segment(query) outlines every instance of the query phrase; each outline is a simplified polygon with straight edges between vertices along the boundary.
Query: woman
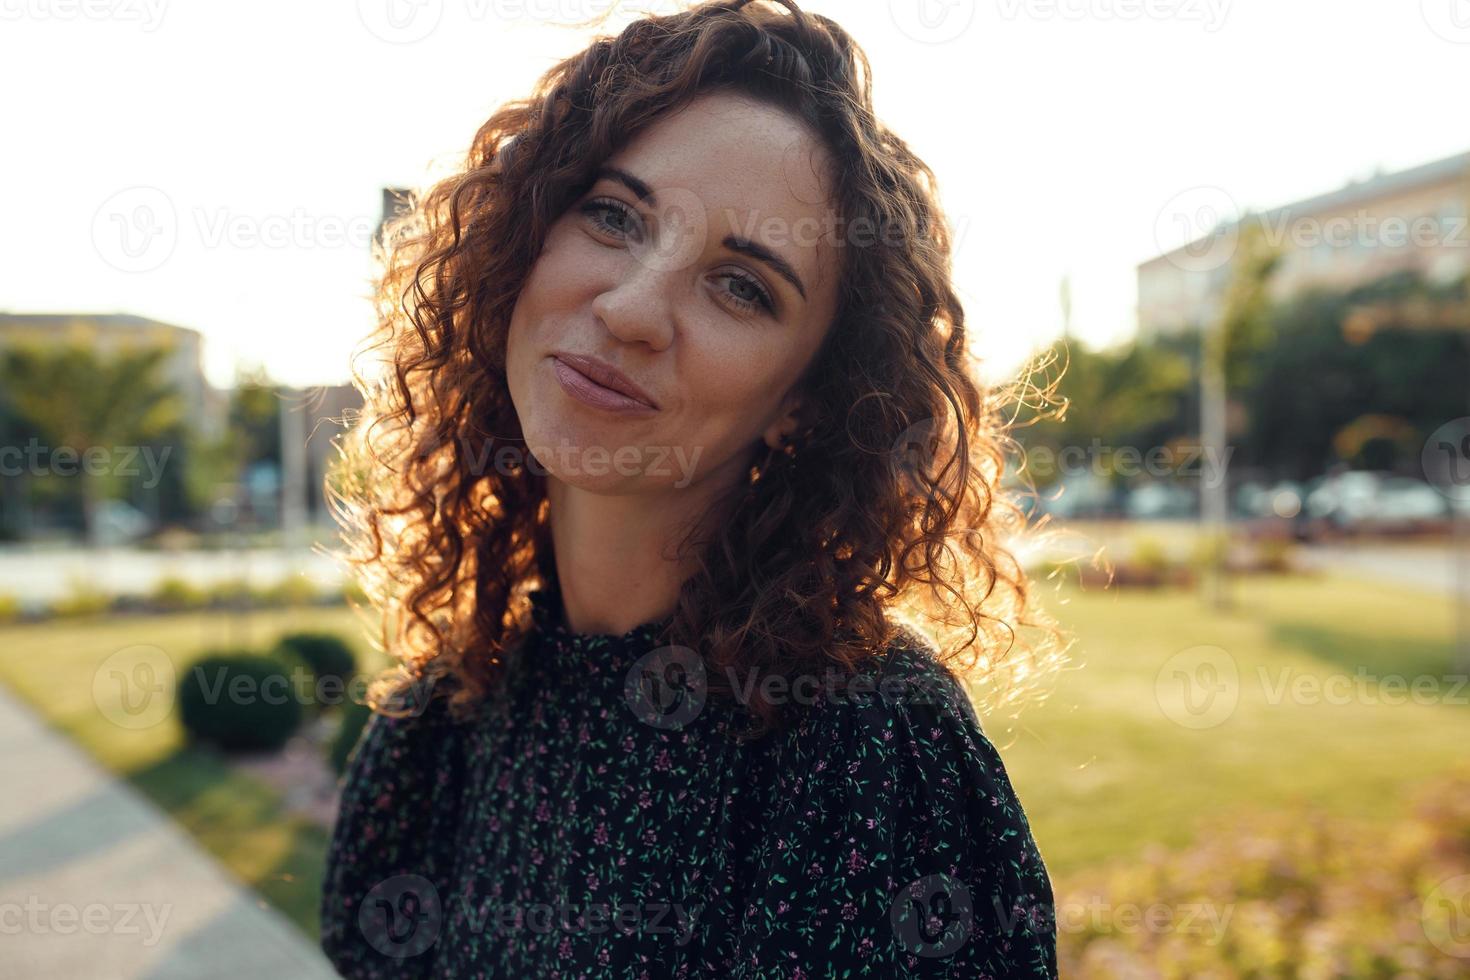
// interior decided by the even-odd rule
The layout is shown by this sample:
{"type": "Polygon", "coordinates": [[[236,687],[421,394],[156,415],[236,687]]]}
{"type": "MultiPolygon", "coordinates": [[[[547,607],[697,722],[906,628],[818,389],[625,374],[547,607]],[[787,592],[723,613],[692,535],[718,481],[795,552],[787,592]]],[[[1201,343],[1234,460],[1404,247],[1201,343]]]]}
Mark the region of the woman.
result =
{"type": "Polygon", "coordinates": [[[431,188],[390,231],[379,295],[389,385],[363,385],[368,403],[337,499],[356,534],[353,554],[400,667],[375,690],[375,709],[348,771],[324,885],[322,947],[347,977],[1047,977],[1056,972],[1050,883],[1015,793],[950,663],[966,648],[988,665],[987,682],[1021,670],[1016,628],[1037,622],[1022,574],[993,538],[1018,513],[999,493],[1002,457],[995,408],[974,383],[960,306],[949,282],[949,246],[928,168],[873,118],[865,56],[835,23],[796,8],[728,0],[637,22],[551,69],[531,97],[498,110],[478,132],[463,171],[431,188]],[[915,625],[919,618],[970,634],[952,651],[915,625]]]}

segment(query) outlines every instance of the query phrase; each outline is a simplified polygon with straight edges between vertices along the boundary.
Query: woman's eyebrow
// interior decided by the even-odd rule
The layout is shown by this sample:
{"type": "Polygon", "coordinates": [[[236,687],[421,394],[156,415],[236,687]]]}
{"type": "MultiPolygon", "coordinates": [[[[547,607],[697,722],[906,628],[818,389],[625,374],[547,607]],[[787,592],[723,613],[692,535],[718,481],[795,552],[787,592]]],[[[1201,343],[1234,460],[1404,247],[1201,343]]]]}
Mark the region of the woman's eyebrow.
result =
{"type": "Polygon", "coordinates": [[[594,181],[600,179],[608,179],[622,184],[634,193],[639,200],[653,206],[657,207],[657,196],[646,183],[628,172],[612,166],[604,165],[598,169],[594,176],[594,181]]]}
{"type": "Polygon", "coordinates": [[[783,259],[759,243],[734,235],[727,235],[721,243],[725,248],[749,256],[765,263],[794,286],[804,301],[807,299],[807,294],[801,279],[794,269],[783,259]]]}
{"type": "MultiPolygon", "coordinates": [[[[801,278],[790,264],[766,247],[749,239],[734,235],[727,235],[721,244],[729,250],[749,256],[766,264],[793,285],[805,302],[807,293],[801,278]]],[[[603,165],[596,171],[593,181],[607,179],[624,185],[641,201],[652,207],[657,207],[657,196],[648,184],[625,170],[609,165],[603,165]]]]}

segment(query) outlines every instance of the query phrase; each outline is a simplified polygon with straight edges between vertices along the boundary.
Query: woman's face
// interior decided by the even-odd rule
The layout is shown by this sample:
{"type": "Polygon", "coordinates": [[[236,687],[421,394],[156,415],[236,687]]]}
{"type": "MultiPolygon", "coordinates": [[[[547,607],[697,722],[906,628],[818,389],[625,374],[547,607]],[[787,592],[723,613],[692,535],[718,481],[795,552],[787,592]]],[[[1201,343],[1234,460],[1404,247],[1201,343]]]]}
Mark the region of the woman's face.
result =
{"type": "Polygon", "coordinates": [[[554,478],[584,489],[616,494],[700,485],[717,489],[741,479],[766,446],[797,427],[795,382],[815,355],[836,312],[838,272],[828,154],[794,116],[729,92],[703,94],[684,109],[659,119],[606,162],[594,185],[554,224],[513,311],[507,343],[508,385],[529,449],[554,478]],[[622,403],[573,367],[590,358],[615,368],[642,391],[650,405],[622,403]]]}

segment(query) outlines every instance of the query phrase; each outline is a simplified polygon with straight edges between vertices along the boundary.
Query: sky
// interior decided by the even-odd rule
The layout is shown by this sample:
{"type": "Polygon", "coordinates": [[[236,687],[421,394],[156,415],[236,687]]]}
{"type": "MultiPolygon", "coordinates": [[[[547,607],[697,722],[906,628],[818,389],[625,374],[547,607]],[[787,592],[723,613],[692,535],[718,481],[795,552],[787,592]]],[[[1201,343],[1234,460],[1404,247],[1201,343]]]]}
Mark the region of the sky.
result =
{"type": "MultiPolygon", "coordinates": [[[[262,368],[280,382],[301,386],[346,381],[352,352],[371,328],[369,236],[379,217],[382,186],[417,186],[457,164],[477,127],[501,102],[523,96],[544,69],[584,46],[599,29],[566,26],[605,12],[613,0],[343,0],[327,3],[184,0],[0,0],[0,178],[0,312],[127,312],[201,330],[210,382],[228,386],[239,368],[262,368]]],[[[1000,377],[1061,333],[1060,281],[1070,278],[1073,338],[1101,347],[1134,333],[1137,263],[1199,236],[1222,209],[1267,208],[1470,149],[1470,0],[806,0],[802,8],[835,18],[869,54],[878,116],[932,166],[956,241],[955,280],[986,371],[1000,377]]],[[[601,31],[614,31],[639,11],[670,12],[676,0],[626,0],[601,31]]]]}

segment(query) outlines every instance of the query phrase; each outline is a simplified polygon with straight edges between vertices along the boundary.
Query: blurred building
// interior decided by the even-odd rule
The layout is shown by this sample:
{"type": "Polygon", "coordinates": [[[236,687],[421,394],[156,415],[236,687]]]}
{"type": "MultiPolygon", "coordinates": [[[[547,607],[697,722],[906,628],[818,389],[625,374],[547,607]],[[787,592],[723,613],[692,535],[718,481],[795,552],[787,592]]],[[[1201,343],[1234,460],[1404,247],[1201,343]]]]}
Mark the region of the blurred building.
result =
{"type": "MultiPolygon", "coordinates": [[[[162,365],[163,378],[183,401],[184,416],[196,424],[204,437],[217,440],[224,433],[234,392],[209,386],[203,370],[203,338],[199,331],[143,317],[124,314],[0,314],[0,350],[19,343],[45,346],[80,345],[103,354],[154,346],[170,350],[162,365]]],[[[261,488],[272,500],[284,490],[286,504],[282,516],[303,523],[328,521],[322,487],[336,450],[332,440],[354,421],[362,405],[361,395],[351,384],[279,389],[283,459],[266,467],[271,471],[261,488]]]]}
{"type": "Polygon", "coordinates": [[[14,344],[63,345],[82,345],[103,354],[149,347],[164,347],[172,351],[163,363],[163,377],[178,393],[183,403],[186,417],[196,421],[204,433],[213,436],[223,430],[227,399],[208,384],[203,371],[203,338],[197,330],[128,314],[22,314],[0,313],[0,349],[14,344]]]}
{"type": "Polygon", "coordinates": [[[1138,268],[1138,316],[1140,337],[1145,339],[1193,330],[1216,319],[1230,276],[1230,243],[1244,222],[1262,223],[1268,242],[1281,247],[1282,259],[1270,283],[1274,299],[1283,300],[1312,287],[1341,291],[1402,270],[1414,270],[1431,282],[1452,282],[1470,274],[1470,156],[1470,152],[1395,173],[1383,174],[1261,214],[1249,214],[1207,236],[1141,264],[1138,268]]]}

